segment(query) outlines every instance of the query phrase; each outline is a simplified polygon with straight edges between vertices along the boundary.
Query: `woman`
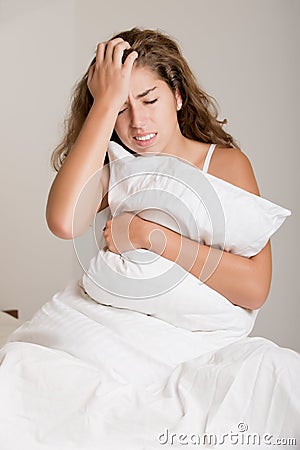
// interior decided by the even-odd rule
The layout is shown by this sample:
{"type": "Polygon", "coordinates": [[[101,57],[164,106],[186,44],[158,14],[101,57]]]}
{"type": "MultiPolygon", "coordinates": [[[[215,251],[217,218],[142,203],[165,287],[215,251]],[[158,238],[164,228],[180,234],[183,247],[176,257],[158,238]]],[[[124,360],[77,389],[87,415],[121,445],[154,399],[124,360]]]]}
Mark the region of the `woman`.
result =
{"type": "MultiPolygon", "coordinates": [[[[182,265],[186,277],[177,288],[148,301],[129,301],[121,299],[117,305],[84,294],[77,280],[72,280],[64,291],[56,294],[27,322],[14,333],[0,352],[0,432],[0,449],[82,449],[131,450],[156,449],[168,443],[174,448],[182,448],[182,444],[226,444],[224,448],[236,448],[253,443],[276,444],[275,438],[295,438],[299,428],[300,402],[299,382],[300,372],[300,355],[262,338],[249,337],[258,309],[266,300],[271,280],[271,259],[270,242],[257,254],[249,258],[214,248],[222,259],[211,276],[201,284],[203,266],[210,247],[190,239],[168,228],[133,214],[122,213],[107,221],[104,236],[109,251],[104,251],[106,257],[127,270],[126,264],[118,254],[132,248],[151,250],[160,255],[159,262],[175,261],[182,265]],[[189,265],[189,256],[196,249],[197,256],[193,264],[189,265]]],[[[161,33],[134,28],[98,45],[96,57],[76,89],[65,137],[54,153],[52,161],[58,172],[50,191],[47,206],[47,221],[52,232],[63,239],[79,236],[86,231],[96,213],[108,206],[107,190],[114,173],[111,156],[113,140],[125,147],[134,163],[151,164],[143,155],[170,155],[176,166],[179,158],[189,163],[197,175],[207,164],[216,143],[209,171],[232,189],[235,185],[253,194],[257,203],[259,192],[250,162],[218,120],[211,98],[199,88],[175,42],[161,33]]],[[[137,277],[138,283],[144,287],[145,280],[137,277]]],[[[180,176],[183,170],[183,163],[179,162],[180,176]]],[[[129,278],[130,288],[134,278],[129,278]]],[[[103,270],[97,272],[103,278],[103,270]]]]}
{"type": "MultiPolygon", "coordinates": [[[[96,213],[108,206],[107,195],[102,199],[102,193],[107,191],[109,177],[106,152],[110,139],[117,141],[134,154],[155,153],[177,156],[202,170],[211,142],[217,144],[210,165],[210,173],[256,195],[260,195],[251,164],[246,155],[240,150],[232,137],[221,128],[226,121],[218,121],[213,99],[200,89],[177,45],[172,39],[156,31],[134,28],[118,34],[109,40],[98,44],[96,54],[87,72],[77,85],[73,101],[66,134],[62,142],[53,153],[52,162],[58,173],[50,190],[46,215],[49,228],[57,236],[68,240],[85,232],[96,213]],[[84,195],[80,195],[84,187],[84,195]]],[[[104,231],[104,236],[109,250],[118,254],[133,247],[150,249],[168,259],[177,262],[200,280],[204,264],[210,250],[209,246],[197,244],[197,257],[194,264],[187,263],[187,254],[190,242],[186,241],[180,254],[182,239],[180,234],[152,222],[145,221],[136,214],[129,223],[119,217],[109,220],[104,231]],[[117,238],[128,234],[129,241],[117,238]],[[161,233],[153,233],[154,229],[163,232],[164,240],[161,233]]],[[[205,281],[207,285],[220,293],[236,305],[250,309],[259,309],[266,300],[270,288],[272,268],[270,240],[267,244],[255,257],[247,258],[227,252],[220,252],[220,264],[205,281]]]]}

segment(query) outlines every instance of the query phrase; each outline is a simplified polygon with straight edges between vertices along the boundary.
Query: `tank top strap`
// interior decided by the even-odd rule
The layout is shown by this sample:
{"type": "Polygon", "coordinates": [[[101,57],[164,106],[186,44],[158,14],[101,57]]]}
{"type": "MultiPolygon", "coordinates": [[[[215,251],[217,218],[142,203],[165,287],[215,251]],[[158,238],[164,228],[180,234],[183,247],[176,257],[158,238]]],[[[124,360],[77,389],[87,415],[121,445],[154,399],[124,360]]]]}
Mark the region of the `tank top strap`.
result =
{"type": "Polygon", "coordinates": [[[211,144],[207,153],[204,163],[202,171],[206,173],[207,173],[210,161],[214,150],[217,144],[211,144]]]}

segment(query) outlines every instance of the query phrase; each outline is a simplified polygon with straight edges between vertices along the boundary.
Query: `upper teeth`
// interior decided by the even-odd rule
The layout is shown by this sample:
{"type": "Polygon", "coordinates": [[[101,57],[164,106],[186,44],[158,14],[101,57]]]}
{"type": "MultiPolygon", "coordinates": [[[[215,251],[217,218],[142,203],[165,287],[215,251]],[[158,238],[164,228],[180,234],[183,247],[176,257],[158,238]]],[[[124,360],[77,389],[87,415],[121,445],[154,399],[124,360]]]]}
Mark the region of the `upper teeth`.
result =
{"type": "Polygon", "coordinates": [[[148,140],[154,137],[155,135],[155,133],[151,134],[149,134],[145,136],[136,136],[135,139],[140,140],[148,140]]]}

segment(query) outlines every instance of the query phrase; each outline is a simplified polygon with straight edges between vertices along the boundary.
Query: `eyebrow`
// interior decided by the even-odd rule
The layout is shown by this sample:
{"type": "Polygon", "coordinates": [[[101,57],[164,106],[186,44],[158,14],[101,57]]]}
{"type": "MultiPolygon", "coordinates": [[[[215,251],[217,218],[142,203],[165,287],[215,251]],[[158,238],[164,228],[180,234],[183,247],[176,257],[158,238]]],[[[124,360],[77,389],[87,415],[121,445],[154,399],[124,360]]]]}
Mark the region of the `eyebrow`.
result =
{"type": "Polygon", "coordinates": [[[137,97],[138,99],[143,97],[147,95],[148,95],[148,93],[156,89],[156,86],[155,86],[152,88],[147,90],[142,93],[137,95],[137,97]]]}
{"type": "MultiPolygon", "coordinates": [[[[148,89],[140,94],[138,94],[136,98],[138,99],[142,98],[146,96],[151,92],[157,88],[155,85],[153,88],[148,89]]],[[[128,103],[128,101],[126,101],[123,106],[127,105],[128,103]]]]}

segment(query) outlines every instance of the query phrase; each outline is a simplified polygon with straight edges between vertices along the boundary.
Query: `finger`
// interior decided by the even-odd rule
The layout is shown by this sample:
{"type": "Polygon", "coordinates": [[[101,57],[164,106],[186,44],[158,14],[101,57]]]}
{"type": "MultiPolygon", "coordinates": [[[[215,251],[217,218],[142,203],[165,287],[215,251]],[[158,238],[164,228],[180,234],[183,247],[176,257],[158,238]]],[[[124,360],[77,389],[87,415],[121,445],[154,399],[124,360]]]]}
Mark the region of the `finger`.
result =
{"type": "Polygon", "coordinates": [[[118,64],[121,68],[122,64],[122,60],[125,49],[126,50],[130,49],[131,46],[130,45],[128,42],[124,41],[124,42],[119,43],[114,47],[113,56],[113,62],[118,64]]]}
{"type": "Polygon", "coordinates": [[[132,51],[127,57],[123,65],[124,69],[127,70],[131,70],[133,66],[134,63],[138,57],[138,52],[136,51],[132,51]]]}
{"type": "Polygon", "coordinates": [[[98,43],[96,53],[96,67],[98,68],[103,62],[105,55],[105,50],[107,42],[106,41],[104,42],[98,43]]]}
{"type": "Polygon", "coordinates": [[[108,61],[112,61],[113,57],[113,54],[115,46],[119,43],[121,43],[126,42],[121,38],[117,38],[107,42],[105,53],[105,57],[107,60],[108,61]]]}

